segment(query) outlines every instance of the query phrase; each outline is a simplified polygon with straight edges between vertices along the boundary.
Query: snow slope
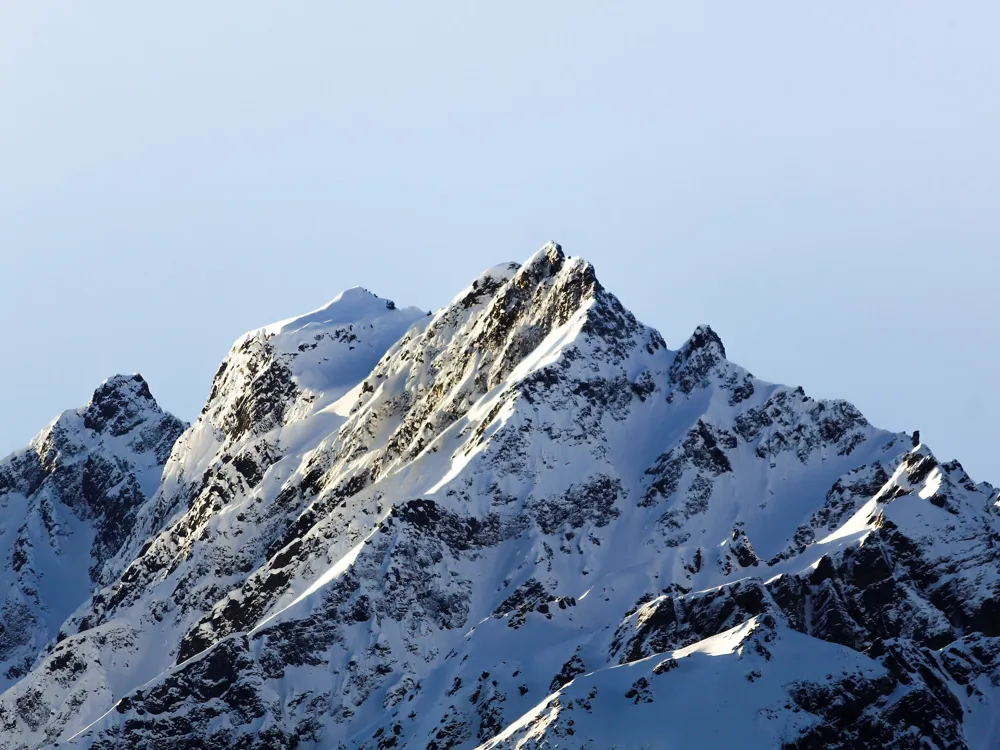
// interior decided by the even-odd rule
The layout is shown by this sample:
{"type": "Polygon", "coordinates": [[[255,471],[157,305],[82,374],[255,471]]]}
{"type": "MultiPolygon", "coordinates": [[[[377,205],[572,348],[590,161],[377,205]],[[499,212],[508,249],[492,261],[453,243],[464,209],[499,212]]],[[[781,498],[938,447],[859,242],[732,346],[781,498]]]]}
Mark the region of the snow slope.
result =
{"type": "Polygon", "coordinates": [[[598,283],[593,267],[550,242],[527,261],[490,268],[432,317],[351,289],[321,311],[252,332],[238,340],[217,374],[204,412],[174,446],[159,488],[100,574],[103,587],[65,619],[62,640],[0,698],[0,748],[75,747],[309,748],[640,747],[988,747],[1000,742],[994,719],[1000,663],[997,492],[905,435],[878,430],[847,402],[812,400],[800,390],[763,382],[727,360],[721,340],[705,326],[675,351],[598,283]]]}
{"type": "Polygon", "coordinates": [[[5,688],[28,671],[40,651],[49,644],[73,609],[87,600],[108,557],[115,552],[130,531],[139,508],[157,488],[167,455],[185,425],[159,408],[141,376],[116,376],[99,386],[86,408],[64,412],[29,443],[28,447],[0,460],[0,553],[5,564],[0,569],[0,589],[4,597],[0,609],[0,686],[5,688]]]}

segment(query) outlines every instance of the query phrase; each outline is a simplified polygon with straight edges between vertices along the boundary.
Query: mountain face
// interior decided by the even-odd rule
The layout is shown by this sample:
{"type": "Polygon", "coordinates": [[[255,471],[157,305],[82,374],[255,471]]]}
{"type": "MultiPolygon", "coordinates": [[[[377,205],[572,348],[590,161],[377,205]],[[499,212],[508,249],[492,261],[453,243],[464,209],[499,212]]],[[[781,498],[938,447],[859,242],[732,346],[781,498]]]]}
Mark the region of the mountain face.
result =
{"type": "Polygon", "coordinates": [[[86,602],[94,588],[114,580],[104,574],[104,566],[131,533],[138,511],[157,488],[162,468],[173,445],[187,425],[159,409],[144,380],[139,375],[112,377],[97,389],[87,407],[64,413],[32,440],[28,447],[0,461],[0,597],[0,688],[5,688],[26,674],[42,649],[51,644],[62,622],[78,606],[86,602]]]}
{"type": "Polygon", "coordinates": [[[801,389],[764,383],[728,360],[721,339],[705,326],[675,351],[599,284],[592,266],[549,243],[525,263],[492,267],[433,316],[354,288],[314,313],[251,332],[237,341],[215,377],[204,412],[182,435],[175,419],[159,440],[127,438],[144,423],[93,404],[74,418],[89,438],[71,438],[114,466],[156,443],[126,500],[125,481],[106,480],[87,496],[75,479],[35,483],[44,466],[76,478],[81,450],[47,451],[43,436],[0,468],[4,550],[13,550],[6,574],[19,601],[38,593],[36,627],[5,614],[0,639],[19,660],[0,699],[0,747],[159,748],[649,748],[653,747],[832,748],[982,748],[1000,745],[1000,513],[996,488],[974,482],[956,462],[940,462],[919,439],[876,429],[848,402],[811,400],[801,389]],[[26,518],[43,530],[46,497],[72,521],[82,562],[70,598],[18,575],[27,568],[9,535],[26,518]]]}

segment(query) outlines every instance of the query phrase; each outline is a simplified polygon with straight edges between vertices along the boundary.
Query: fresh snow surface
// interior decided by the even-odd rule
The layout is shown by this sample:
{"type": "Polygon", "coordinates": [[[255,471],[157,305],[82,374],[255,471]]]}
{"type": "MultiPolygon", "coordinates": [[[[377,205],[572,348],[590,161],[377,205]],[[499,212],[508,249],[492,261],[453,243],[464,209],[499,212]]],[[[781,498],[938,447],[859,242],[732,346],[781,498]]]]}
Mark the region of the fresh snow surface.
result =
{"type": "MultiPolygon", "coordinates": [[[[903,434],[876,429],[848,402],[813,400],[800,389],[763,382],[727,359],[721,339],[705,325],[674,350],[600,285],[592,266],[550,242],[526,261],[489,268],[433,316],[351,288],[320,310],[250,332],[238,339],[216,375],[203,413],[179,438],[124,529],[47,629],[0,697],[0,750],[66,746],[84,748],[629,748],[1000,747],[995,707],[1000,696],[1000,515],[997,492],[903,434]]],[[[19,514],[29,497],[16,487],[2,496],[19,514]]],[[[0,539],[12,556],[17,547],[4,523],[0,539]]]]}
{"type": "Polygon", "coordinates": [[[118,549],[140,506],[156,491],[169,449],[185,425],[159,408],[141,377],[118,375],[102,383],[87,406],[62,413],[29,443],[28,447],[0,460],[0,551],[6,563],[0,570],[0,686],[5,688],[27,672],[43,649],[50,646],[61,625],[101,582],[100,565],[118,549]]]}
{"type": "Polygon", "coordinates": [[[846,678],[872,682],[886,673],[875,661],[843,647],[815,640],[786,628],[761,628],[759,617],[683,649],[676,650],[580,676],[544,700],[480,748],[637,748],[739,748],[749,750],[770,750],[819,721],[815,715],[785,709],[789,699],[785,686],[809,682],[822,687],[846,678]]]}

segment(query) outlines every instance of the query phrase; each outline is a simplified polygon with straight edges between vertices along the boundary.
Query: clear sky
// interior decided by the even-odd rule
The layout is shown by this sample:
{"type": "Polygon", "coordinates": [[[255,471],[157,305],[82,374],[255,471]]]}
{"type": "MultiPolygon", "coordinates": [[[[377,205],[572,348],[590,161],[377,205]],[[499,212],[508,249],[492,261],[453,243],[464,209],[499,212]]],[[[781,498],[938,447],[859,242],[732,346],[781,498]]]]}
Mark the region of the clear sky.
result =
{"type": "Polygon", "coordinates": [[[1000,264],[1000,6],[992,2],[771,3],[551,2],[468,3],[86,2],[0,2],[0,323],[4,332],[0,388],[0,454],[21,446],[62,409],[84,404],[95,386],[114,372],[142,372],[163,405],[188,420],[196,417],[229,344],[244,330],[315,308],[348,286],[362,285],[403,305],[438,308],[488,265],[527,257],[549,238],[593,262],[604,284],[676,347],[703,321],[720,333],[731,358],[765,379],[802,386],[813,396],[849,398],[879,427],[917,429],[942,458],[958,457],[976,478],[1000,483],[1000,331],[996,280],[1000,264]]]}

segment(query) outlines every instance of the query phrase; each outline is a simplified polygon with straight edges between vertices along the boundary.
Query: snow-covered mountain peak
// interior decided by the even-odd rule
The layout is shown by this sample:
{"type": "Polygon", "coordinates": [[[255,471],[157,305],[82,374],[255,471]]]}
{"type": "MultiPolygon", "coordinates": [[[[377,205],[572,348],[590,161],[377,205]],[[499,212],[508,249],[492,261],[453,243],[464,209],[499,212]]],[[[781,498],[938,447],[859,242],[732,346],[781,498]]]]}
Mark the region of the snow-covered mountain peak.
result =
{"type": "MultiPolygon", "coordinates": [[[[340,326],[361,325],[381,317],[388,311],[396,310],[394,301],[381,298],[367,289],[357,286],[343,291],[325,305],[311,312],[262,327],[261,330],[267,337],[301,331],[311,326],[318,329],[334,328],[340,326]]],[[[257,331],[252,331],[245,336],[251,336],[257,331]]]]}
{"type": "Polygon", "coordinates": [[[118,374],[104,381],[95,391],[83,414],[85,426],[97,432],[107,432],[116,436],[121,436],[133,429],[141,422],[164,413],[155,400],[144,378],[140,374],[128,375],[118,374]]]}
{"type": "Polygon", "coordinates": [[[290,378],[297,386],[318,392],[357,382],[409,326],[427,316],[426,312],[414,307],[399,309],[393,301],[381,298],[363,287],[353,287],[342,292],[326,305],[314,311],[253,330],[242,336],[236,341],[223,367],[227,367],[231,361],[241,359],[240,355],[253,351],[279,359],[288,368],[290,378]]]}
{"type": "Polygon", "coordinates": [[[117,375],[100,384],[87,406],[64,412],[32,440],[28,447],[0,460],[0,558],[5,562],[0,578],[0,687],[24,674],[72,610],[87,600],[106,560],[118,550],[129,533],[144,502],[156,489],[169,451],[186,425],[160,408],[141,375],[117,375]]]}
{"type": "Polygon", "coordinates": [[[549,242],[525,262],[492,266],[434,315],[396,307],[361,289],[349,290],[320,310],[253,331],[238,340],[218,371],[202,416],[176,443],[155,497],[141,506],[129,536],[103,570],[101,590],[69,617],[27,676],[0,696],[0,749],[63,743],[88,748],[194,747],[399,749],[656,747],[846,748],[991,747],[1000,739],[993,717],[1000,702],[1000,520],[995,491],[970,479],[957,462],[942,463],[908,435],[878,430],[847,402],[810,399],[802,389],[765,383],[728,359],[720,337],[703,325],[675,352],[601,285],[592,265],[549,242]]]}
{"type": "Polygon", "coordinates": [[[256,435],[279,426],[286,415],[294,411],[296,419],[309,412],[320,411],[340,398],[366,375],[385,352],[410,326],[425,318],[427,313],[416,308],[397,308],[393,301],[382,299],[360,286],[344,291],[326,305],[312,312],[253,330],[237,339],[215,377],[211,394],[194,429],[205,424],[220,436],[238,439],[251,429],[256,435]]]}
{"type": "MultiPolygon", "coordinates": [[[[346,290],[317,310],[250,331],[237,339],[215,375],[210,394],[199,418],[177,442],[165,468],[162,485],[153,502],[144,508],[134,534],[115,560],[119,570],[128,564],[146,542],[155,537],[192,493],[211,485],[211,478],[224,468],[233,473],[244,489],[252,489],[278,462],[293,463],[325,437],[335,434],[346,418],[346,406],[337,404],[358,386],[385,353],[410,327],[426,325],[429,313],[414,307],[401,308],[359,286],[346,290]]],[[[208,508],[219,508],[218,494],[208,502],[208,508]]]]}
{"type": "Polygon", "coordinates": [[[698,326],[682,347],[679,353],[683,358],[690,358],[695,352],[721,359],[726,359],[726,350],[720,337],[708,324],[698,326]]]}
{"type": "Polygon", "coordinates": [[[98,386],[85,406],[63,412],[31,441],[27,449],[14,453],[7,461],[40,460],[47,468],[66,469],[99,454],[120,457],[129,462],[144,456],[136,465],[141,467],[150,462],[148,471],[140,471],[137,477],[144,493],[150,494],[155,490],[160,478],[159,469],[168,456],[176,438],[186,425],[160,407],[143,376],[117,374],[107,379],[98,386]]]}
{"type": "Polygon", "coordinates": [[[539,279],[555,274],[560,270],[566,258],[560,244],[550,241],[544,245],[523,263],[517,275],[539,279]]]}

